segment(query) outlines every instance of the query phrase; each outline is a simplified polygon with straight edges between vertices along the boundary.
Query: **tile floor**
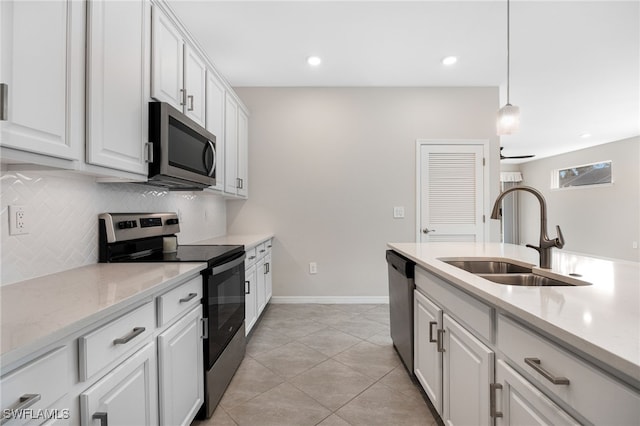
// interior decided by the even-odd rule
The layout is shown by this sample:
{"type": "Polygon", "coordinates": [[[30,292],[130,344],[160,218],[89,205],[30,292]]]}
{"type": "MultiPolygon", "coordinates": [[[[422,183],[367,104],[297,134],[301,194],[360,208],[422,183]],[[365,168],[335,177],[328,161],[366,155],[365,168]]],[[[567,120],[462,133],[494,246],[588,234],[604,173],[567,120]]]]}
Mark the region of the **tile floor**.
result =
{"type": "Polygon", "coordinates": [[[205,422],[195,422],[194,426],[228,426],[241,425],[264,426],[296,426],[313,425],[326,426],[361,425],[408,426],[413,425],[432,426],[436,424],[418,389],[410,380],[393,347],[389,334],[389,320],[388,305],[329,305],[307,304],[272,304],[264,313],[248,344],[246,357],[234,377],[212,418],[205,422]]]}

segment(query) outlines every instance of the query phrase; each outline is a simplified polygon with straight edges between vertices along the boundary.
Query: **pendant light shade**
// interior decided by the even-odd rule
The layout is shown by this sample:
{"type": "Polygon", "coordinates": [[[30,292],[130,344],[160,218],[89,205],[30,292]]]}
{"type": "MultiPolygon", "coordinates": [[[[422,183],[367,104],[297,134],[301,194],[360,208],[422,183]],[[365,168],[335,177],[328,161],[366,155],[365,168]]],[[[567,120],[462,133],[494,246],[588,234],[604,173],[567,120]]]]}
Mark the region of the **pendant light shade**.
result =
{"type": "Polygon", "coordinates": [[[513,134],[519,130],[520,120],[520,111],[519,107],[515,106],[510,103],[510,0],[507,0],[507,101],[506,105],[499,109],[497,115],[496,128],[498,136],[513,134]]]}
{"type": "Polygon", "coordinates": [[[520,110],[518,106],[514,106],[508,103],[498,111],[497,118],[497,135],[507,135],[515,133],[519,130],[520,120],[520,110]]]}

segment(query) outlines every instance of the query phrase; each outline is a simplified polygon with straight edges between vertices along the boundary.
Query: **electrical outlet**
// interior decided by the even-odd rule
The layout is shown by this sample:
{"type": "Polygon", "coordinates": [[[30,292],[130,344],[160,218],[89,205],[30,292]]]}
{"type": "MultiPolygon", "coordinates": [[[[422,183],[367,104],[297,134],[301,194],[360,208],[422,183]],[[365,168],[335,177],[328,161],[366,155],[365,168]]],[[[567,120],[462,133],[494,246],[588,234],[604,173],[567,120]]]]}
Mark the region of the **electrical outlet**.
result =
{"type": "Polygon", "coordinates": [[[26,206],[14,205],[9,207],[9,235],[20,235],[29,233],[28,226],[28,219],[26,210],[26,206]]]}
{"type": "Polygon", "coordinates": [[[309,265],[309,273],[312,274],[317,274],[317,263],[315,262],[310,262],[309,265]]]}
{"type": "Polygon", "coordinates": [[[637,241],[633,241],[632,244],[632,248],[634,249],[638,249],[638,243],[637,241]]]}
{"type": "Polygon", "coordinates": [[[393,217],[396,218],[404,218],[405,215],[404,208],[403,206],[395,206],[393,212],[393,217]]]}

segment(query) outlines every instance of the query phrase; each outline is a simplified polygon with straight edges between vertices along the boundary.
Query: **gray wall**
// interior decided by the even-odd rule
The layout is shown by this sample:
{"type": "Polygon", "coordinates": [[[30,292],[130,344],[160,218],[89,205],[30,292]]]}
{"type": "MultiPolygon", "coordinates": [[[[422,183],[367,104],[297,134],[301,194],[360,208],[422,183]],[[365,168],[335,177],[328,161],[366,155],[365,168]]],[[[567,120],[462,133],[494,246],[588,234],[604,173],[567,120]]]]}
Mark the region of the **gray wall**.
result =
{"type": "MultiPolygon", "coordinates": [[[[250,109],[249,201],[228,201],[227,226],[229,234],[273,231],[276,235],[274,250],[274,295],[306,297],[387,297],[386,242],[409,242],[415,240],[415,185],[416,139],[491,139],[493,159],[498,157],[498,146],[494,125],[498,101],[498,88],[236,88],[237,92],[250,109]],[[404,206],[406,218],[393,220],[393,206],[404,206]],[[318,275],[308,275],[308,262],[318,262],[318,275]]],[[[495,161],[493,169],[491,199],[497,195],[499,167],[495,161]]]]}
{"type": "MultiPolygon", "coordinates": [[[[640,261],[640,250],[632,248],[633,241],[640,242],[640,136],[522,164],[523,184],[535,187],[543,193],[548,203],[549,216],[548,223],[550,236],[555,236],[555,225],[560,225],[566,240],[565,250],[612,258],[640,261]],[[550,189],[552,170],[602,161],[612,160],[613,185],[598,187],[554,190],[550,189]]],[[[537,244],[539,237],[539,208],[534,197],[524,194],[521,198],[521,243],[530,243],[537,244]]]]}

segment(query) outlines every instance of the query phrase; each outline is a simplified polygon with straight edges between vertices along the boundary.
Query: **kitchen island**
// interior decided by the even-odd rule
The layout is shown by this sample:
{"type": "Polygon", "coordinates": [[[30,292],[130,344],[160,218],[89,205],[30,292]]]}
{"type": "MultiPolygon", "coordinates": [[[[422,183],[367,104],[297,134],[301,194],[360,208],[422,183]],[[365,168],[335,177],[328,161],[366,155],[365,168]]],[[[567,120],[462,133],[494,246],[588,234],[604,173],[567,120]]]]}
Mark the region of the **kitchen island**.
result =
{"type": "MultiPolygon", "coordinates": [[[[582,285],[543,287],[512,286],[492,282],[443,261],[464,258],[485,259],[506,258],[524,266],[537,264],[538,253],[523,246],[493,243],[390,243],[388,247],[416,262],[416,300],[429,299],[425,302],[440,309],[440,318],[449,316],[470,330],[487,355],[487,375],[492,387],[486,386],[486,421],[495,418],[504,421],[502,414],[512,408],[511,424],[515,422],[515,402],[508,394],[513,388],[498,380],[505,377],[499,372],[512,367],[535,385],[532,390],[550,398],[548,407],[560,406],[578,421],[598,423],[598,414],[591,415],[589,405],[594,406],[611,398],[612,404],[635,401],[635,407],[621,406],[627,409],[627,416],[639,421],[640,381],[640,265],[634,262],[597,258],[554,249],[551,269],[532,268],[534,273],[582,285]],[[569,377],[564,384],[554,376],[552,385],[541,373],[543,367],[559,375],[564,373],[569,377]],[[532,357],[538,352],[544,352],[548,345],[549,357],[560,357],[554,360],[532,357]],[[579,387],[592,389],[578,397],[573,391],[579,387]],[[572,378],[566,370],[578,366],[572,378]],[[597,381],[601,378],[607,382],[601,387],[597,381]],[[591,384],[590,374],[598,375],[591,384]],[[504,398],[500,401],[500,389],[504,398]]],[[[442,401],[434,393],[435,405],[441,407],[440,414],[444,418],[451,414],[449,400],[442,401]]],[[[432,339],[431,321],[446,336],[442,322],[433,316],[426,324],[428,340],[432,339]]],[[[416,357],[429,347],[416,340],[416,357]]],[[[420,363],[416,358],[416,375],[421,381],[420,363]]],[[[447,366],[445,347],[438,343],[438,352],[445,353],[445,370],[447,366]]],[[[420,339],[419,323],[416,318],[416,339],[420,339]]],[[[445,392],[449,389],[445,372],[445,392]]],[[[611,423],[616,417],[605,417],[611,423]]]]}

